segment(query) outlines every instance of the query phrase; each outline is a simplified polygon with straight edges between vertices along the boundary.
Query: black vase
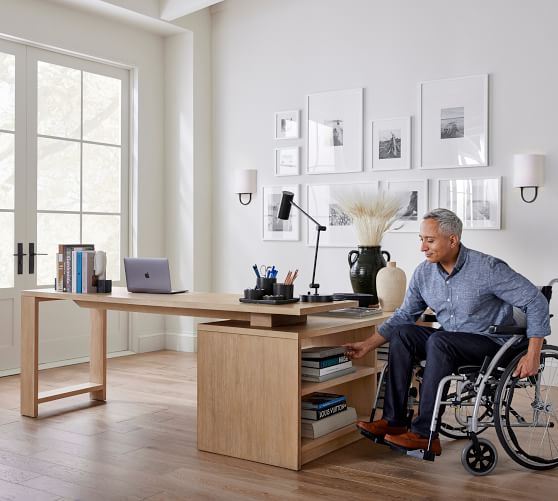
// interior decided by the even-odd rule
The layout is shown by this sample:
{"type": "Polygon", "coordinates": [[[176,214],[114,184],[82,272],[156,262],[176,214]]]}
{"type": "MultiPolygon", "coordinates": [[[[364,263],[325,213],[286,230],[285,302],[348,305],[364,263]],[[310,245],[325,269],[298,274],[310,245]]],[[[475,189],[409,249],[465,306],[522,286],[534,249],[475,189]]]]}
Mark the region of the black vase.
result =
{"type": "Polygon", "coordinates": [[[384,254],[389,262],[390,254],[386,251],[382,251],[380,246],[358,246],[358,250],[351,250],[348,255],[348,261],[350,269],[350,277],[352,288],[355,293],[360,293],[373,294],[377,299],[376,280],[376,276],[379,270],[387,265],[384,254]]]}

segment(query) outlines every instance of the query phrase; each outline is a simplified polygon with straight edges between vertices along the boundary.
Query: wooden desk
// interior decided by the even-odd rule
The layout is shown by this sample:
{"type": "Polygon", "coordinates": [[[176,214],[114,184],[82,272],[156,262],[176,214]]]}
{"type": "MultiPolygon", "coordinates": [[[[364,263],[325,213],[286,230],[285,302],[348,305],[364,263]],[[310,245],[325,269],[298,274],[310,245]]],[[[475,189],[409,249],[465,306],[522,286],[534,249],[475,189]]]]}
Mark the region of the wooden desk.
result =
{"type": "Polygon", "coordinates": [[[308,316],[342,307],[357,306],[355,301],[327,303],[298,303],[278,306],[240,303],[237,294],[193,293],[174,295],[129,294],[125,288],[115,288],[112,294],[78,294],[57,292],[51,289],[23,291],[22,295],[21,350],[21,415],[38,417],[38,404],[83,393],[90,393],[91,399],[106,401],[106,310],[228,319],[198,325],[198,449],[298,470],[302,464],[360,438],[354,427],[348,427],[316,440],[300,440],[300,397],[314,391],[335,390],[347,395],[348,402],[364,418],[370,411],[375,387],[376,361],[375,352],[360,360],[355,373],[322,383],[308,383],[300,381],[300,350],[305,347],[335,345],[368,337],[372,327],[386,319],[388,314],[360,320],[308,316]],[[70,300],[91,311],[90,366],[90,381],[40,393],[38,379],[39,303],[53,300],[70,300]]]}

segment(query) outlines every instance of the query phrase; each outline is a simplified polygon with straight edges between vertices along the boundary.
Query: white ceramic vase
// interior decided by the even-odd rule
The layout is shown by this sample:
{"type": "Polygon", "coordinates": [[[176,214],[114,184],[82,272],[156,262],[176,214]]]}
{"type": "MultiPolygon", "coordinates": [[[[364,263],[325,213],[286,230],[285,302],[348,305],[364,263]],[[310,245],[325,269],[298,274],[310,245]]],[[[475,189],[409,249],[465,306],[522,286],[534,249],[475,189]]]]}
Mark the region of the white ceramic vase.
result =
{"type": "Polygon", "coordinates": [[[388,312],[395,311],[403,302],[406,290],[406,277],[405,272],[401,269],[396,267],[396,261],[389,261],[386,267],[380,269],[376,277],[376,288],[381,307],[388,312]]]}

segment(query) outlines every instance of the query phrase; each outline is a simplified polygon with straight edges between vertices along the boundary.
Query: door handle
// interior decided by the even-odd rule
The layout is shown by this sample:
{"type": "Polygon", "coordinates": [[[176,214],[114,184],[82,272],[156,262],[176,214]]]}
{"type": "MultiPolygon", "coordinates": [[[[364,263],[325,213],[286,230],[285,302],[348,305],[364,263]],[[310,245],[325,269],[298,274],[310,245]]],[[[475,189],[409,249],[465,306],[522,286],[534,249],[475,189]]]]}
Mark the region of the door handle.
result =
{"type": "Polygon", "coordinates": [[[18,269],[17,274],[19,275],[23,274],[23,258],[27,254],[23,253],[23,243],[18,243],[17,246],[17,254],[13,254],[13,256],[17,256],[18,260],[18,269]]]}
{"type": "Polygon", "coordinates": [[[30,242],[29,245],[29,274],[34,274],[35,264],[35,256],[42,255],[49,255],[45,253],[35,253],[35,246],[34,242],[30,242]]]}

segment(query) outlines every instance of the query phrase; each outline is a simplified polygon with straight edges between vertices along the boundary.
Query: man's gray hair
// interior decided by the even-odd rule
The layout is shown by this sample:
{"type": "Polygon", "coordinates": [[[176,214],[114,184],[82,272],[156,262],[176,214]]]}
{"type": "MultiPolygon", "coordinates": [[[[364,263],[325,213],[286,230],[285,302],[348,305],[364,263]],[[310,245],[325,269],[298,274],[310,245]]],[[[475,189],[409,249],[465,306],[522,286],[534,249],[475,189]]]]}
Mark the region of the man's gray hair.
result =
{"type": "Polygon", "coordinates": [[[423,216],[423,220],[432,219],[438,222],[440,230],[443,234],[448,236],[455,233],[461,240],[462,229],[463,225],[459,217],[453,212],[447,209],[437,208],[428,212],[423,216]]]}

